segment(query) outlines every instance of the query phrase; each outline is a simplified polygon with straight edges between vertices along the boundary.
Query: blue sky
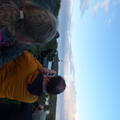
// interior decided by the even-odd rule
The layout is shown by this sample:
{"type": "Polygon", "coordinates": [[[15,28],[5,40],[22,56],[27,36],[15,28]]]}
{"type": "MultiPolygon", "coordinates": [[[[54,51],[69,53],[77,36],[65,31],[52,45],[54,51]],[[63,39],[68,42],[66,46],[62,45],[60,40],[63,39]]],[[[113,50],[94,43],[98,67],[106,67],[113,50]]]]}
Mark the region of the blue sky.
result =
{"type": "MultiPolygon", "coordinates": [[[[64,0],[61,5],[62,5],[59,15],[59,31],[61,36],[58,41],[59,43],[59,48],[60,54],[59,52],[60,59],[64,60],[64,62],[60,62],[60,74],[64,75],[67,81],[68,87],[65,93],[59,96],[58,105],[59,106],[61,102],[64,106],[63,109],[58,107],[59,113],[63,113],[63,120],[120,120],[120,93],[119,95],[120,87],[120,44],[120,19],[119,15],[120,7],[120,0],[64,0]]],[[[60,120],[58,116],[56,120],[60,120]]]]}

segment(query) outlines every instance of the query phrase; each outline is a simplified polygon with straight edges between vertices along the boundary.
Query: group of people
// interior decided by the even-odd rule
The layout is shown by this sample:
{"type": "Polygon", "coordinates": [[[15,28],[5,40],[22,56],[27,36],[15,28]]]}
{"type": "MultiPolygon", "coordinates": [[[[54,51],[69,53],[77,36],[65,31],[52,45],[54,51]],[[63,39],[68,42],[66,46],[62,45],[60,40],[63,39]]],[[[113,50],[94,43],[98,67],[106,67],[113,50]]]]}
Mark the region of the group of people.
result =
{"type": "Polygon", "coordinates": [[[57,33],[57,21],[54,15],[49,11],[40,5],[36,4],[34,1],[30,0],[0,0],[0,98],[6,98],[12,100],[16,100],[25,103],[33,103],[37,101],[39,96],[43,95],[46,93],[56,95],[64,91],[66,87],[66,85],[65,81],[62,76],[57,76],[55,71],[43,67],[43,66],[32,54],[29,49],[32,45],[36,44],[39,45],[43,45],[45,44],[54,38],[57,33]]]}

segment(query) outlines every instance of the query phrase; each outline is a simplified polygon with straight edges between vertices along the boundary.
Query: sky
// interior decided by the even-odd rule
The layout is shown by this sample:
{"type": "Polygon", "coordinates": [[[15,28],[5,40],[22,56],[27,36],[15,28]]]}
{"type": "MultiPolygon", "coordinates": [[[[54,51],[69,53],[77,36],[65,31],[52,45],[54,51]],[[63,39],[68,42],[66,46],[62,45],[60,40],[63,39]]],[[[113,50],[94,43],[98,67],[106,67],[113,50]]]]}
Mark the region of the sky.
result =
{"type": "Polygon", "coordinates": [[[67,83],[67,87],[66,91],[62,94],[58,96],[57,107],[56,120],[120,120],[120,93],[119,95],[120,87],[120,44],[120,18],[119,14],[120,8],[120,0],[62,0],[61,7],[59,14],[58,21],[59,19],[59,24],[58,29],[60,34],[60,38],[58,40],[59,45],[58,47],[59,53],[59,57],[61,61],[59,64],[59,73],[65,77],[67,83]]]}

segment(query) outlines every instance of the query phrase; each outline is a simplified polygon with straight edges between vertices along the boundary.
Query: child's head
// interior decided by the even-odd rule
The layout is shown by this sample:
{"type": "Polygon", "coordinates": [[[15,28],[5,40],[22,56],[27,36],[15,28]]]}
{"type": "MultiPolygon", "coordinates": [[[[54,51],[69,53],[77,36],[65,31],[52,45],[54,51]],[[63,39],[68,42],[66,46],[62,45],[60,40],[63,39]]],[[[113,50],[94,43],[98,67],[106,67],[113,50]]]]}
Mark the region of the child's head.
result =
{"type": "Polygon", "coordinates": [[[66,84],[64,79],[60,76],[56,76],[52,78],[51,78],[48,82],[46,86],[46,89],[47,93],[56,95],[57,94],[58,94],[64,91],[66,87],[66,84]]]}
{"type": "Polygon", "coordinates": [[[32,2],[28,1],[29,2],[24,2],[24,4],[22,4],[22,8],[20,9],[17,4],[13,3],[14,2],[5,3],[1,4],[0,7],[0,27],[7,27],[9,30],[15,37],[17,41],[23,43],[27,42],[34,43],[45,43],[53,39],[56,34],[57,30],[56,31],[57,25],[56,18],[47,10],[39,6],[32,2]],[[22,11],[22,18],[20,18],[20,14],[22,11]],[[23,38],[28,38],[27,40],[23,38]]]}

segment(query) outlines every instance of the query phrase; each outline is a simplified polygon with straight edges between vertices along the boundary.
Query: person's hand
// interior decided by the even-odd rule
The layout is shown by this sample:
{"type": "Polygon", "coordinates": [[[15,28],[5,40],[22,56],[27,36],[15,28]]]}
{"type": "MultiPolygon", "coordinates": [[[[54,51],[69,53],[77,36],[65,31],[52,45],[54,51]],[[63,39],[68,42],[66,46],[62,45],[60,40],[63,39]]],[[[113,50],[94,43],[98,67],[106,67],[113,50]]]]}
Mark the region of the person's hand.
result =
{"type": "Polygon", "coordinates": [[[44,106],[42,105],[38,105],[37,109],[40,110],[44,110],[44,106]]]}
{"type": "Polygon", "coordinates": [[[44,106],[42,105],[38,105],[37,107],[33,109],[33,113],[38,110],[44,110],[44,106]]]}
{"type": "Polygon", "coordinates": [[[48,76],[55,76],[56,72],[56,71],[45,68],[41,68],[39,71],[39,72],[44,74],[48,76]]]}

